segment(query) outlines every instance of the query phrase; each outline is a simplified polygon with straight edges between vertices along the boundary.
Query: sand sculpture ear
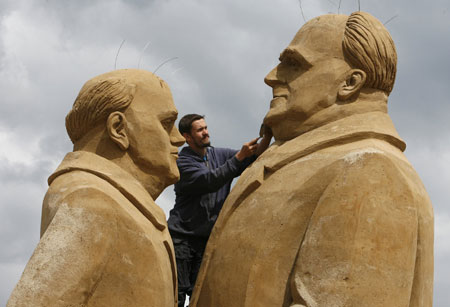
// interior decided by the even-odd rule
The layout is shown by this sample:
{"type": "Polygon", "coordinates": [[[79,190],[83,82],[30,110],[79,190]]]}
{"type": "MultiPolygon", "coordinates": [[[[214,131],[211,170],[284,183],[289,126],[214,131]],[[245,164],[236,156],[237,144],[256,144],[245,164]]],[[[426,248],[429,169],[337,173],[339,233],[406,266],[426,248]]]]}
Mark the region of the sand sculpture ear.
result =
{"type": "Polygon", "coordinates": [[[113,142],[117,144],[121,150],[126,151],[129,146],[129,140],[126,131],[126,125],[127,123],[125,115],[121,112],[117,111],[112,113],[108,116],[106,127],[107,125],[107,130],[108,134],[113,142]]]}
{"type": "Polygon", "coordinates": [[[343,101],[347,100],[361,89],[365,83],[366,79],[366,74],[364,71],[357,69],[353,69],[347,73],[347,76],[345,80],[341,85],[338,92],[338,96],[339,100],[343,101]]]}

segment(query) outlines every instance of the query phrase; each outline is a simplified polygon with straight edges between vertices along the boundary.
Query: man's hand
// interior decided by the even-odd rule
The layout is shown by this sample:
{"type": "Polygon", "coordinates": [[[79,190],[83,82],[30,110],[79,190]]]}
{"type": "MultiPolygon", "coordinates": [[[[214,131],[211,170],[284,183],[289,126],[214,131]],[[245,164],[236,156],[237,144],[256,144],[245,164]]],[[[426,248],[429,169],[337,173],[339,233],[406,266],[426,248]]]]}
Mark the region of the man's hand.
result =
{"type": "Polygon", "coordinates": [[[250,141],[251,142],[244,143],[240,151],[236,154],[236,158],[240,161],[242,161],[246,158],[251,156],[254,155],[258,147],[258,143],[257,142],[259,138],[256,138],[250,141]]]}

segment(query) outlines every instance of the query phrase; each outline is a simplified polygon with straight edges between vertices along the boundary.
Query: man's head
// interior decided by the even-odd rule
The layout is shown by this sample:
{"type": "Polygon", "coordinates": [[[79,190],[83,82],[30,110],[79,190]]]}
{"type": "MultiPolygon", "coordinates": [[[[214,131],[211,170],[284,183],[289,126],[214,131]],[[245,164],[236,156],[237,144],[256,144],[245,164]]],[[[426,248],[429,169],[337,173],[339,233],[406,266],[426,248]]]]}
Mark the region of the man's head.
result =
{"type": "Polygon", "coordinates": [[[394,83],[396,71],[396,51],[392,40],[388,32],[380,22],[368,13],[356,12],[349,16],[341,15],[326,15],[315,18],[304,25],[298,32],[290,44],[280,55],[280,64],[271,71],[265,78],[265,82],[273,88],[273,99],[268,113],[265,119],[265,123],[272,128],[276,140],[290,140],[305,131],[304,123],[324,110],[332,106],[337,110],[340,106],[349,104],[356,101],[362,91],[371,92],[381,92],[383,97],[387,97],[392,89],[394,83]]]}
{"type": "Polygon", "coordinates": [[[164,81],[148,71],[131,69],[126,69],[109,72],[96,77],[88,81],[82,88],[71,110],[66,117],[66,128],[76,150],[86,150],[94,152],[116,162],[128,159],[135,169],[125,169],[133,173],[142,173],[151,175],[166,185],[176,182],[179,177],[179,173],[176,162],[178,152],[177,147],[183,144],[184,140],[174,125],[177,115],[177,111],[174,105],[169,87],[164,81]]]}
{"type": "Polygon", "coordinates": [[[187,114],[180,119],[179,126],[179,130],[185,139],[189,146],[195,150],[199,150],[206,147],[210,146],[210,142],[209,135],[206,123],[203,116],[198,114],[187,114]]]}

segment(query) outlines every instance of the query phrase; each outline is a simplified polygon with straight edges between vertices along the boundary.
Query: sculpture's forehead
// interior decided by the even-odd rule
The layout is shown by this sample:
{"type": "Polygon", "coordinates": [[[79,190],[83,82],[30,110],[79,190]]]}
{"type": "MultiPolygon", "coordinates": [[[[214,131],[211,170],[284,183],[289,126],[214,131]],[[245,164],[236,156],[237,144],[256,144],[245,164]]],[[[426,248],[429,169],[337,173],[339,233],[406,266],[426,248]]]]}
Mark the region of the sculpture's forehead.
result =
{"type": "MultiPolygon", "coordinates": [[[[134,110],[139,110],[143,112],[152,111],[152,113],[167,112],[165,111],[176,112],[176,110],[170,89],[167,83],[151,72],[145,70],[133,69],[121,69],[102,74],[93,78],[86,83],[84,87],[85,88],[103,81],[109,80],[115,82],[114,80],[119,80],[122,84],[122,86],[130,86],[134,88],[132,91],[134,97],[131,106],[134,110]]],[[[108,95],[114,95],[114,91],[108,93],[108,95]]]]}
{"type": "Polygon", "coordinates": [[[342,45],[342,41],[346,23],[348,16],[344,15],[340,15],[331,14],[317,17],[309,21],[299,30],[290,44],[289,47],[299,49],[300,51],[306,49],[306,52],[315,57],[322,55],[343,58],[342,45]]]}
{"type": "Polygon", "coordinates": [[[124,81],[129,84],[133,84],[141,87],[143,86],[151,90],[160,91],[162,90],[165,91],[169,90],[170,92],[168,85],[161,79],[157,76],[151,72],[145,70],[135,69],[122,69],[109,72],[98,76],[92,79],[91,81],[95,81],[104,80],[110,78],[115,78],[120,79],[124,81]]]}

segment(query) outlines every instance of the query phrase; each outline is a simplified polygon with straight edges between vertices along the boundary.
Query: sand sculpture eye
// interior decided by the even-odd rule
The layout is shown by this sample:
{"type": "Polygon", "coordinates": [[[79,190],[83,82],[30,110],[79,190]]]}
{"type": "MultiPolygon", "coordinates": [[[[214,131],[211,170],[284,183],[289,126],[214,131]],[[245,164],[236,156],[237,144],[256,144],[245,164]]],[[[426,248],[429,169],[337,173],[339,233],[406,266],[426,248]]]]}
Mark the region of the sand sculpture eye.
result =
{"type": "Polygon", "coordinates": [[[161,121],[161,123],[163,127],[166,131],[170,131],[171,130],[173,126],[175,121],[172,119],[168,119],[161,121]]]}

